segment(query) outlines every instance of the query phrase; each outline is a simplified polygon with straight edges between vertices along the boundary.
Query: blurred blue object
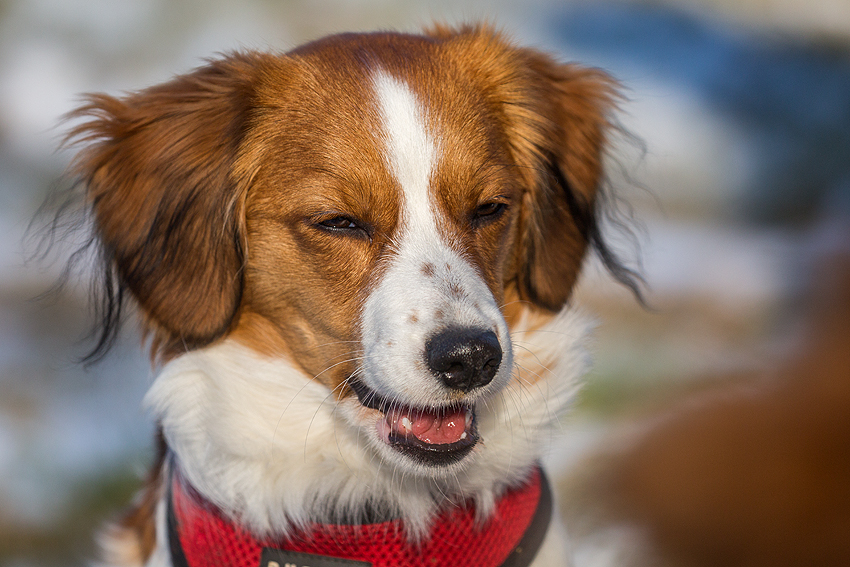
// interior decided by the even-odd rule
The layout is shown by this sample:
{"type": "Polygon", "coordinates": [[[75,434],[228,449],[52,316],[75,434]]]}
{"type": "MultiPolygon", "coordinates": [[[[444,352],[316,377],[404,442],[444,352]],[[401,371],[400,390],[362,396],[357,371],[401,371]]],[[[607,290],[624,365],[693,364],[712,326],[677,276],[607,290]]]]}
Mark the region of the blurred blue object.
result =
{"type": "Polygon", "coordinates": [[[659,6],[609,3],[583,3],[566,9],[551,20],[552,33],[564,46],[600,58],[601,63],[627,79],[640,75],[685,87],[710,107],[727,115],[751,133],[757,159],[754,184],[739,206],[746,221],[790,223],[810,220],[832,192],[849,190],[845,181],[850,175],[850,44],[817,45],[798,38],[722,28],[689,13],[659,6]]]}

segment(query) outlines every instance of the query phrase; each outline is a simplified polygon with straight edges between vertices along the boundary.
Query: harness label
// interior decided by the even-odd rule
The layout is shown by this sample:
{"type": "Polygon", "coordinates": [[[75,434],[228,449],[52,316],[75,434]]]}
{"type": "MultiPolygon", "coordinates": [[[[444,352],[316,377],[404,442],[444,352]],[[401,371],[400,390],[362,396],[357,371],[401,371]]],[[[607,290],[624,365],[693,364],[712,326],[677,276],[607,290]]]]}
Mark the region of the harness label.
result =
{"type": "Polygon", "coordinates": [[[331,557],[306,553],[296,552],[270,548],[263,548],[259,567],[372,567],[372,563],[368,562],[348,559],[331,557]]]}

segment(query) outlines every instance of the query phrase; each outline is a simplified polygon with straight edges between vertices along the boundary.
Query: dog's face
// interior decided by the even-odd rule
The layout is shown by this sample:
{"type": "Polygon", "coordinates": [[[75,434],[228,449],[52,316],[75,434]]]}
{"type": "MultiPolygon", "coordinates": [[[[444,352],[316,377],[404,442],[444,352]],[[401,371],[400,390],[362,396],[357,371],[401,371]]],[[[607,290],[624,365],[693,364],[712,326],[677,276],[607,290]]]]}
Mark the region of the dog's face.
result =
{"type": "Polygon", "coordinates": [[[81,154],[77,166],[86,181],[100,237],[124,285],[138,302],[157,350],[167,358],[230,336],[264,355],[286,357],[333,393],[350,424],[361,429],[383,458],[428,474],[444,474],[467,458],[478,441],[474,406],[510,382],[514,373],[510,324],[523,312],[555,313],[568,299],[586,249],[594,213],[607,112],[612,98],[611,82],[598,72],[557,64],[539,53],[515,48],[487,30],[467,29],[456,32],[438,28],[425,37],[388,34],[331,37],[284,55],[236,54],[166,84],[119,100],[97,96],[80,113],[95,117],[75,131],[77,137],[97,141],[81,154]]]}

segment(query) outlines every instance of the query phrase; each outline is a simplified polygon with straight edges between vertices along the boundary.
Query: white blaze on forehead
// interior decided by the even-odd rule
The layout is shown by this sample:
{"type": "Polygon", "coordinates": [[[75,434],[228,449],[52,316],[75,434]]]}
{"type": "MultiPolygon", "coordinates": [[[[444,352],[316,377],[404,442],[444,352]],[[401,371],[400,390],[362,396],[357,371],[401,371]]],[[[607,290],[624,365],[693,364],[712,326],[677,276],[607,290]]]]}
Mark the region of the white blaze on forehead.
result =
{"type": "Polygon", "coordinates": [[[442,214],[431,182],[441,161],[438,116],[428,114],[428,109],[405,82],[379,70],[372,77],[381,130],[380,137],[386,165],[400,189],[401,212],[392,255],[378,285],[369,294],[362,313],[362,381],[380,395],[411,406],[424,407],[449,403],[455,399],[427,366],[426,346],[430,338],[444,329],[454,327],[495,331],[504,352],[503,363],[497,376],[486,389],[498,389],[508,381],[512,368],[508,330],[494,297],[474,267],[448,243],[437,222],[442,214]]]}
{"type": "Polygon", "coordinates": [[[428,130],[425,110],[420,104],[415,95],[406,84],[382,71],[378,71],[373,78],[382,121],[387,163],[403,191],[405,220],[414,225],[424,222],[428,224],[433,223],[433,206],[429,196],[430,178],[437,160],[438,149],[433,137],[428,130]]]}

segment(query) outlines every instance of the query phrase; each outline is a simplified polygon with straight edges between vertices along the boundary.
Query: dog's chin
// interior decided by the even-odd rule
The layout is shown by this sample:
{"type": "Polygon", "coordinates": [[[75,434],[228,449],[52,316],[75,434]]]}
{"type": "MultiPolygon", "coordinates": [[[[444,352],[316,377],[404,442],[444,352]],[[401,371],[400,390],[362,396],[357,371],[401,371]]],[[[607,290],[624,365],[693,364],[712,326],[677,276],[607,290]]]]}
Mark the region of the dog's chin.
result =
{"type": "Polygon", "coordinates": [[[426,408],[406,405],[396,400],[389,400],[359,381],[352,380],[349,384],[357,396],[357,402],[371,411],[370,425],[374,421],[374,429],[371,433],[378,451],[385,457],[408,469],[415,469],[428,476],[441,476],[456,471],[472,452],[479,439],[476,423],[475,408],[471,403],[458,403],[426,408]]]}

